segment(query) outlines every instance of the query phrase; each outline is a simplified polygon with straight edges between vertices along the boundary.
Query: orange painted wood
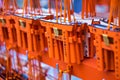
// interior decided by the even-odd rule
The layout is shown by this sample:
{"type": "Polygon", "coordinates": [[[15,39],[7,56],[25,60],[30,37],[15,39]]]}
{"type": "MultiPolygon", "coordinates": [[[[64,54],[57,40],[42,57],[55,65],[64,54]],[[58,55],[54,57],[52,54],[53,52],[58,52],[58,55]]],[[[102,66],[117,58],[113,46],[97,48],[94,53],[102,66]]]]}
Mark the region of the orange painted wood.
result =
{"type": "Polygon", "coordinates": [[[77,64],[80,64],[81,63],[81,56],[80,56],[80,53],[82,53],[81,50],[79,49],[79,44],[78,43],[75,43],[75,53],[74,54],[75,54],[76,62],[77,64]],[[75,54],[76,53],[76,54],[75,54]]]}
{"type": "Polygon", "coordinates": [[[50,58],[54,58],[53,47],[53,46],[52,33],[50,28],[45,29],[47,30],[47,35],[48,39],[47,40],[48,44],[48,48],[49,56],[50,58]]]}
{"type": "Polygon", "coordinates": [[[27,36],[28,42],[28,51],[32,51],[32,41],[31,30],[29,26],[28,28],[27,36]]]}
{"type": "Polygon", "coordinates": [[[40,41],[41,51],[44,51],[45,47],[45,35],[42,35],[44,34],[40,32],[40,41]]]}
{"type": "Polygon", "coordinates": [[[28,8],[28,0],[24,0],[23,5],[23,14],[26,13],[28,13],[27,6],[28,8]]]}
{"type": "Polygon", "coordinates": [[[51,13],[51,2],[50,1],[52,0],[48,0],[48,5],[49,13],[51,13]]]}
{"type": "Polygon", "coordinates": [[[118,52],[120,48],[118,47],[120,44],[118,37],[115,37],[114,40],[114,53],[115,65],[115,75],[116,79],[120,80],[118,79],[120,79],[120,74],[119,67],[120,63],[118,55],[119,57],[120,53],[118,52]]]}
{"type": "Polygon", "coordinates": [[[94,17],[95,15],[96,17],[95,5],[96,7],[96,0],[83,0],[82,3],[82,15],[81,13],[82,17],[83,20],[84,17],[88,18],[88,16],[94,17]],[[89,16],[89,14],[90,14],[90,15],[89,16]]]}
{"type": "Polygon", "coordinates": [[[70,7],[71,3],[70,0],[67,0],[67,6],[68,14],[67,12],[68,17],[68,21],[71,22],[71,8],[70,10],[71,6],[70,7]]]}
{"type": "Polygon", "coordinates": [[[56,8],[56,22],[58,22],[58,0],[55,0],[56,8]]]}
{"type": "Polygon", "coordinates": [[[54,49],[55,59],[60,60],[60,58],[59,51],[60,53],[58,46],[58,42],[59,41],[55,40],[53,42],[54,49]]]}
{"type": "MultiPolygon", "coordinates": [[[[78,77],[83,79],[86,80],[92,79],[93,80],[106,78],[105,79],[111,80],[115,79],[114,73],[111,72],[107,73],[109,72],[99,71],[95,68],[94,67],[96,64],[92,63],[94,62],[94,59],[91,60],[87,60],[87,61],[86,65],[83,61],[83,64],[79,65],[75,64],[72,64],[73,68],[73,70],[72,74],[77,76],[78,77]],[[90,64],[88,64],[89,61],[90,64]],[[88,74],[90,75],[85,75],[88,74]],[[91,67],[92,65],[93,67],[91,67]]],[[[57,66],[53,63],[59,63],[59,65],[60,69],[65,70],[65,69],[67,65],[67,64],[64,63],[64,62],[57,60],[46,57],[48,56],[43,56],[42,59],[43,62],[54,67],[55,67],[57,66]]]]}
{"type": "Polygon", "coordinates": [[[64,57],[63,53],[64,55],[63,50],[63,42],[59,41],[58,43],[60,56],[60,60],[63,61],[64,61],[64,57]]]}
{"type": "Polygon", "coordinates": [[[66,4],[67,4],[66,0],[64,0],[64,22],[66,22],[67,12],[66,14],[67,8],[66,10],[67,6],[66,4]]]}
{"type": "Polygon", "coordinates": [[[68,39],[68,32],[67,31],[63,31],[63,39],[64,37],[63,44],[64,56],[64,62],[66,63],[70,63],[70,53],[69,55],[70,51],[68,39]]]}

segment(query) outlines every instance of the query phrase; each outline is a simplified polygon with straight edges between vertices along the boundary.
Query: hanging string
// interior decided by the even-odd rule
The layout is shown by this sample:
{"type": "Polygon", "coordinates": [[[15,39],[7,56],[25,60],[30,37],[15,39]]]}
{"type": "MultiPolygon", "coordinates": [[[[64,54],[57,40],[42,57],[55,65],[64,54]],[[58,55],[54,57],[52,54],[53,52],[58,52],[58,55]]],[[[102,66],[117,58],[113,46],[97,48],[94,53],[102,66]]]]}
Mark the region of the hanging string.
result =
{"type": "Polygon", "coordinates": [[[76,21],[75,15],[74,12],[74,2],[73,4],[72,0],[71,1],[72,7],[72,11],[74,22],[76,21]]]}
{"type": "Polygon", "coordinates": [[[40,0],[36,0],[36,3],[39,10],[42,15],[42,12],[40,0]]]}
{"type": "Polygon", "coordinates": [[[68,21],[71,22],[71,8],[70,10],[71,5],[70,7],[71,3],[70,0],[67,0],[67,7],[68,11],[67,9],[68,13],[68,21]]]}
{"type": "Polygon", "coordinates": [[[96,16],[95,6],[96,2],[96,0],[82,0],[82,11],[81,16],[83,20],[85,15],[86,18],[88,18],[88,16],[92,17],[96,16]],[[89,16],[89,14],[90,14],[90,15],[89,16]]]}
{"type": "Polygon", "coordinates": [[[61,20],[62,16],[62,0],[60,0],[60,22],[62,22],[62,18],[61,20]]]}
{"type": "Polygon", "coordinates": [[[4,15],[6,12],[7,14],[7,12],[10,8],[10,0],[3,0],[3,10],[2,14],[4,15]]]}
{"type": "MultiPolygon", "coordinates": [[[[75,13],[74,12],[74,8],[73,5],[74,6],[72,2],[72,0],[64,0],[64,22],[66,22],[66,18],[68,18],[68,22],[71,22],[71,15],[73,14],[73,18],[75,22],[75,17],[73,13],[75,13]],[[71,9],[72,6],[72,10],[71,9]]],[[[56,22],[58,22],[58,18],[60,17],[60,21],[63,19],[61,19],[63,14],[62,13],[62,0],[57,0],[55,1],[56,9],[56,22]],[[60,16],[59,14],[60,12],[60,16]]]]}
{"type": "Polygon", "coordinates": [[[34,5],[35,7],[34,2],[34,0],[30,0],[30,7],[31,11],[35,11],[34,5]]]}
{"type": "Polygon", "coordinates": [[[66,11],[67,5],[65,4],[67,4],[66,0],[64,0],[64,22],[66,22],[66,18],[67,12],[66,14],[67,9],[66,11]]]}
{"type": "Polygon", "coordinates": [[[71,1],[69,0],[64,0],[64,22],[66,22],[66,18],[68,18],[68,22],[71,22],[71,1]]]}
{"type": "Polygon", "coordinates": [[[55,1],[56,7],[56,21],[58,24],[58,0],[55,1]]]}
{"type": "Polygon", "coordinates": [[[36,12],[34,11],[39,10],[39,13],[43,13],[42,12],[40,4],[40,1],[38,0],[30,0],[30,7],[31,13],[33,10],[35,14],[36,12]]]}
{"type": "Polygon", "coordinates": [[[3,14],[7,13],[8,11],[11,12],[11,11],[14,12],[16,12],[14,11],[18,8],[17,3],[17,1],[15,0],[3,0],[3,8],[2,6],[3,10],[3,14]]]}
{"type": "MultiPolygon", "coordinates": [[[[120,0],[111,0],[111,4],[110,4],[110,14],[109,14],[109,22],[108,22],[108,27],[107,28],[110,29],[110,24],[111,24],[113,18],[113,23],[115,18],[116,20],[115,22],[118,22],[118,26],[120,26],[120,21],[119,20],[120,20],[120,8],[119,8],[120,0]],[[119,22],[118,21],[119,21],[119,22]]],[[[114,24],[115,26],[113,26],[113,29],[115,29],[117,27],[117,23],[116,24],[114,24]]]]}
{"type": "Polygon", "coordinates": [[[48,6],[49,12],[51,15],[51,2],[50,1],[52,0],[48,0],[48,6]]]}
{"type": "MultiPolygon", "coordinates": [[[[56,0],[48,0],[48,11],[50,15],[52,12],[52,8],[55,8],[56,11],[56,4],[56,0]]],[[[57,1],[58,2],[59,2],[59,0],[57,1]]],[[[60,3],[58,3],[58,4],[59,4],[60,3]]],[[[58,6],[58,5],[57,4],[57,6],[58,6]]]]}
{"type": "Polygon", "coordinates": [[[9,10],[10,6],[10,0],[4,0],[3,3],[4,7],[3,5],[3,9],[8,10],[9,10]]]}
{"type": "Polygon", "coordinates": [[[17,1],[18,0],[13,0],[13,4],[12,2],[13,6],[13,9],[14,11],[18,8],[17,1]]]}
{"type": "Polygon", "coordinates": [[[23,14],[27,14],[28,12],[27,7],[28,9],[28,0],[24,0],[23,5],[23,14]]]}

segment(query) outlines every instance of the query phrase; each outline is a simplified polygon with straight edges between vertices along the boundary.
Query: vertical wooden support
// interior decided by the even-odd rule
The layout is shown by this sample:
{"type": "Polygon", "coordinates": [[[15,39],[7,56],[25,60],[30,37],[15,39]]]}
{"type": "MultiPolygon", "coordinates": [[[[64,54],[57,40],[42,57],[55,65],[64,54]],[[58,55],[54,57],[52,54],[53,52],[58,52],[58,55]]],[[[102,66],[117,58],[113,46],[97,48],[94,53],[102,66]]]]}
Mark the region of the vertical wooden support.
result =
{"type": "Polygon", "coordinates": [[[59,37],[59,30],[57,28],[53,28],[55,39],[54,38],[53,41],[53,45],[55,57],[55,59],[59,59],[57,60],[61,59],[59,57],[59,53],[58,42],[60,41],[56,40],[57,37],[59,37]]]}
{"type": "Polygon", "coordinates": [[[83,60],[84,58],[84,50],[83,43],[79,44],[80,53],[80,57],[81,59],[79,60],[83,60]]]}
{"type": "Polygon", "coordinates": [[[41,51],[40,41],[39,38],[40,37],[37,33],[36,37],[36,41],[37,47],[37,51],[41,51]]]}
{"type": "Polygon", "coordinates": [[[64,56],[64,62],[69,63],[70,63],[70,51],[68,39],[68,32],[65,30],[63,30],[63,44],[64,56]]]}
{"type": "Polygon", "coordinates": [[[2,31],[3,33],[2,28],[2,23],[0,23],[0,40],[3,41],[4,39],[3,34],[2,31]]]}
{"type": "Polygon", "coordinates": [[[71,63],[76,63],[76,56],[75,45],[74,44],[76,43],[70,43],[70,57],[71,63]]]}
{"type": "Polygon", "coordinates": [[[32,51],[32,42],[31,31],[30,26],[29,25],[26,26],[29,26],[29,27],[27,27],[27,31],[28,29],[27,34],[28,46],[28,51],[32,51]]]}
{"type": "Polygon", "coordinates": [[[94,57],[95,53],[94,48],[94,44],[93,46],[94,42],[94,35],[90,33],[88,34],[90,34],[89,38],[90,36],[89,41],[89,45],[90,43],[89,48],[90,57],[94,57]]]}
{"type": "MultiPolygon", "coordinates": [[[[114,52],[110,52],[109,60],[110,58],[109,62],[110,66],[110,70],[115,70],[115,61],[114,56],[114,52]]],[[[109,53],[108,52],[108,54],[109,54],[109,53]]]]}
{"type": "Polygon", "coordinates": [[[36,36],[37,35],[33,34],[33,45],[35,53],[37,50],[36,38],[36,36]]]}
{"type": "Polygon", "coordinates": [[[115,66],[114,68],[114,56],[113,52],[105,49],[103,49],[104,60],[105,66],[104,64],[105,68],[106,71],[110,70],[114,70],[115,66]]]}
{"type": "Polygon", "coordinates": [[[5,39],[5,36],[7,36],[5,29],[3,29],[5,25],[6,27],[6,19],[2,18],[0,18],[0,22],[1,32],[1,36],[0,36],[2,41],[6,40],[5,39]]]}
{"type": "MultiPolygon", "coordinates": [[[[120,38],[116,37],[114,39],[114,51],[115,57],[114,55],[115,63],[115,73],[116,79],[120,79],[120,56],[119,58],[120,55],[120,51],[119,53],[120,49],[120,46],[119,48],[120,44],[119,39],[120,38]]],[[[117,35],[116,34],[116,36],[117,36],[117,35]]]]}
{"type": "Polygon", "coordinates": [[[44,33],[42,32],[40,32],[40,41],[41,51],[44,51],[45,47],[45,40],[44,42],[45,38],[44,33]]]}
{"type": "Polygon", "coordinates": [[[25,32],[22,31],[22,45],[23,49],[26,49],[25,37],[25,32]]]}
{"type": "MultiPolygon", "coordinates": [[[[79,49],[79,45],[76,41],[75,45],[75,49],[76,57],[76,63],[79,64],[81,63],[81,60],[80,53],[82,53],[81,49],[80,51],[79,49]]],[[[80,45],[82,45],[81,43],[80,45]]]]}
{"type": "Polygon", "coordinates": [[[12,25],[10,25],[8,29],[9,37],[9,42],[12,43],[13,43],[13,41],[12,30],[10,26],[12,25]]]}
{"type": "Polygon", "coordinates": [[[17,21],[15,24],[15,26],[17,26],[16,30],[17,34],[17,44],[20,48],[21,47],[21,43],[22,45],[21,40],[20,28],[18,20],[17,21]]]}
{"type": "Polygon", "coordinates": [[[109,66],[108,59],[108,54],[107,50],[104,49],[103,52],[105,65],[105,70],[109,70],[109,66]]]}
{"type": "Polygon", "coordinates": [[[53,45],[54,43],[54,49],[55,59],[59,60],[60,58],[59,59],[60,54],[59,56],[58,44],[58,41],[56,40],[55,39],[53,45]]]}
{"type": "Polygon", "coordinates": [[[33,41],[33,33],[31,33],[31,42],[32,46],[30,47],[32,47],[32,51],[34,51],[34,47],[33,44],[34,46],[33,41]]]}
{"type": "Polygon", "coordinates": [[[64,61],[63,48],[63,44],[60,40],[58,43],[60,56],[60,60],[63,61],[64,61]]]}
{"type": "Polygon", "coordinates": [[[85,36],[85,41],[84,52],[84,56],[89,57],[90,56],[89,53],[89,42],[88,38],[89,40],[88,35],[87,33],[85,36]]]}
{"type": "MultiPolygon", "coordinates": [[[[13,24],[10,23],[9,19],[5,19],[7,20],[8,31],[9,35],[8,33],[9,37],[9,42],[12,43],[13,43],[13,39],[12,32],[12,28],[13,24]]],[[[8,18],[8,17],[7,16],[7,18],[8,18]]]]}
{"type": "Polygon", "coordinates": [[[83,60],[84,59],[84,40],[85,40],[85,30],[87,30],[85,29],[86,26],[85,24],[81,25],[81,27],[78,34],[78,39],[79,39],[79,50],[81,51],[79,52],[80,53],[80,60],[83,60]],[[85,30],[84,30],[85,29],[85,30]]]}
{"type": "Polygon", "coordinates": [[[53,42],[52,35],[51,28],[47,27],[47,36],[48,48],[49,52],[47,53],[49,53],[49,57],[52,58],[54,58],[53,47],[53,42]]]}
{"type": "Polygon", "coordinates": [[[13,41],[12,43],[17,43],[17,36],[16,29],[14,25],[11,25],[14,27],[11,28],[13,41]]]}
{"type": "Polygon", "coordinates": [[[103,58],[102,50],[101,41],[102,43],[101,36],[97,34],[95,35],[96,45],[96,50],[97,54],[96,52],[97,60],[97,66],[98,70],[102,71],[104,69],[103,58]]]}
{"type": "MultiPolygon", "coordinates": [[[[76,54],[75,47],[75,43],[73,41],[73,39],[71,43],[69,43],[70,49],[70,59],[71,63],[76,63],[76,54]]],[[[71,34],[71,33],[70,32],[70,34],[71,34]]],[[[71,37],[72,39],[72,36],[71,37]]]]}

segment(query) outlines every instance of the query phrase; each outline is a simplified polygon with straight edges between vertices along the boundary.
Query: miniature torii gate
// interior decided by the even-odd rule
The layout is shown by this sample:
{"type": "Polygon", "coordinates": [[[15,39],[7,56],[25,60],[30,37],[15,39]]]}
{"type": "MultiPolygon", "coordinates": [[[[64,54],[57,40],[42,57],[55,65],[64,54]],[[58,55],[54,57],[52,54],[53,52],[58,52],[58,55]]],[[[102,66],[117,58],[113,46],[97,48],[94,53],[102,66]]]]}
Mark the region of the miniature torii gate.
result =
{"type": "Polygon", "coordinates": [[[108,26],[104,27],[103,25],[104,29],[97,27],[95,26],[100,26],[100,24],[97,25],[89,26],[90,32],[94,34],[95,36],[94,44],[96,48],[97,65],[98,70],[102,71],[105,70],[115,70],[115,73],[116,79],[120,79],[120,75],[118,74],[120,74],[119,67],[120,63],[120,59],[119,57],[120,53],[118,52],[119,50],[119,45],[120,47],[119,41],[119,37],[117,36],[120,36],[119,28],[120,24],[116,24],[112,25],[112,27],[110,26],[112,21],[112,18],[115,18],[119,20],[119,7],[118,9],[120,2],[119,0],[111,0],[110,10],[110,14],[109,19],[108,26]]]}

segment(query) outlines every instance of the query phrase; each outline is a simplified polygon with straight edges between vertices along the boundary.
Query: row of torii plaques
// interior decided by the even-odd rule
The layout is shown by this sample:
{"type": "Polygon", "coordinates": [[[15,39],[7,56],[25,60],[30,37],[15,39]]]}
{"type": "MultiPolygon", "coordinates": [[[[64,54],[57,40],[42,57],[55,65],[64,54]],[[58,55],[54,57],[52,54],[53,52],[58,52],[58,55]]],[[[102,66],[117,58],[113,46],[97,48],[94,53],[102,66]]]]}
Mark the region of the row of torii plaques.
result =
{"type": "MultiPolygon", "coordinates": [[[[119,68],[118,66],[120,61],[119,60],[119,52],[115,52],[119,50],[118,48],[112,49],[107,47],[111,47],[103,44],[102,43],[101,38],[101,34],[106,41],[107,38],[107,41],[112,40],[107,37],[111,37],[116,41],[112,44],[114,48],[117,44],[117,48],[119,46],[118,42],[119,39],[115,37],[119,36],[119,32],[113,32],[114,35],[113,36],[109,36],[111,35],[111,29],[109,32],[109,30],[95,29],[90,27],[92,26],[87,26],[86,24],[82,24],[78,25],[78,24],[69,25],[65,24],[66,25],[60,24],[56,24],[51,22],[47,22],[43,20],[33,20],[25,18],[23,18],[15,16],[2,16],[1,21],[1,36],[3,36],[4,37],[0,40],[9,40],[9,41],[11,44],[15,42],[16,42],[18,46],[29,51],[30,52],[44,52],[46,48],[47,50],[48,48],[48,53],[50,58],[54,58],[58,60],[64,61],[65,63],[69,63],[69,64],[73,63],[80,64],[86,54],[84,54],[84,48],[83,44],[85,40],[86,37],[84,36],[89,32],[89,28],[90,30],[91,37],[87,38],[90,44],[87,47],[90,52],[90,53],[87,54],[88,57],[93,57],[94,55],[94,46],[96,47],[97,53],[96,52],[97,57],[98,69],[100,70],[104,70],[104,69],[104,65],[106,67],[105,69],[108,70],[115,70],[115,74],[118,79],[119,79],[119,68]],[[15,20],[15,23],[10,21],[11,20],[15,20]],[[113,58],[113,53],[114,51],[114,54],[115,58],[113,58]],[[109,61],[113,62],[110,65],[109,61]],[[104,31],[102,32],[100,32],[100,30],[104,31]],[[99,45],[101,44],[105,46],[103,46],[99,45]],[[14,34],[12,33],[16,33],[16,35],[14,34]],[[105,36],[106,34],[107,36],[106,38],[105,36]],[[113,66],[115,63],[115,67],[113,66]],[[113,50],[112,51],[108,51],[111,50],[113,50]],[[108,54],[109,52],[111,53],[109,54],[108,54]],[[112,56],[110,57],[109,55],[110,55],[112,56]],[[104,49],[106,50],[101,50],[104,49]],[[106,65],[103,64],[105,63],[106,65]],[[3,30],[3,34],[2,32],[3,30]],[[94,43],[93,41],[94,39],[94,43]]],[[[110,18],[109,23],[110,24],[112,18],[117,18],[119,15],[119,6],[119,0],[111,0],[110,18]],[[114,5],[117,3],[118,5],[114,5]]],[[[83,6],[83,10],[82,17],[84,17],[84,11],[87,13],[85,14],[92,13],[89,15],[94,16],[96,15],[95,10],[95,3],[88,3],[85,1],[82,3],[86,5],[85,9],[83,6]]],[[[67,5],[67,7],[65,3],[64,6],[66,6],[67,10],[65,8],[64,13],[64,21],[66,21],[66,10],[68,13],[68,21],[71,22],[70,14],[71,16],[70,8],[70,4],[67,5]]],[[[26,4],[25,3],[27,3],[27,0],[23,0],[25,1],[23,11],[26,11],[27,13],[27,8],[25,7],[29,4],[26,4]]],[[[58,7],[56,7],[56,22],[58,22],[58,7]]],[[[118,26],[113,26],[113,30],[116,27],[118,26]]],[[[108,26],[108,29],[110,29],[110,26],[108,26]]],[[[56,4],[57,2],[57,0],[56,0],[56,4]]],[[[32,4],[31,4],[32,6],[34,5],[32,4]]],[[[102,42],[107,42],[105,41],[104,41],[102,42]]],[[[32,7],[31,10],[33,9],[32,7]]],[[[32,56],[34,55],[33,53],[32,56]]]]}

